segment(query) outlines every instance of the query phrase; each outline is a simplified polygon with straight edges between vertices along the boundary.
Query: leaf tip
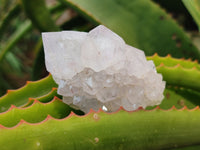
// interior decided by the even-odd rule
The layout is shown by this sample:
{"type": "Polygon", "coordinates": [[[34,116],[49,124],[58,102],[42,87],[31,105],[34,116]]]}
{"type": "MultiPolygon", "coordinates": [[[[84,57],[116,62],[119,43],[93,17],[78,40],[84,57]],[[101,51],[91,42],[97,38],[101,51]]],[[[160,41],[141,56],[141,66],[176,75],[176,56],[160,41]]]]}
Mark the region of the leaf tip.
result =
{"type": "Polygon", "coordinates": [[[14,91],[15,90],[7,90],[7,94],[8,94],[14,91]]]}
{"type": "Polygon", "coordinates": [[[26,81],[26,84],[32,83],[32,81],[26,81]]]}
{"type": "Polygon", "coordinates": [[[169,57],[171,58],[171,54],[167,54],[166,58],[170,58],[169,57]]]}

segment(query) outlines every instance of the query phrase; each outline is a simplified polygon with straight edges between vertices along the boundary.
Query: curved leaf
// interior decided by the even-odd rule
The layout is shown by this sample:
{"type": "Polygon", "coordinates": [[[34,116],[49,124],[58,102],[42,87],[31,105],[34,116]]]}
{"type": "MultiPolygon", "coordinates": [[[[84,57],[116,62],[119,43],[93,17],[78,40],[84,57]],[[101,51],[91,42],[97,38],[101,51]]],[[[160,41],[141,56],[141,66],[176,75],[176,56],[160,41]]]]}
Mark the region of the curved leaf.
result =
{"type": "Polygon", "coordinates": [[[191,61],[191,59],[186,60],[182,58],[183,59],[177,59],[170,56],[172,55],[168,55],[165,57],[158,56],[158,54],[156,53],[152,56],[147,57],[147,60],[153,60],[153,61],[155,65],[156,66],[160,66],[158,65],[163,64],[168,67],[173,67],[179,64],[181,66],[188,69],[194,68],[194,67],[198,69],[199,71],[200,69],[200,65],[199,65],[197,60],[193,61],[191,61]]]}
{"type": "Polygon", "coordinates": [[[160,64],[162,65],[156,67],[158,73],[161,73],[163,75],[163,79],[168,82],[167,83],[167,84],[177,86],[188,88],[195,90],[200,91],[200,71],[195,68],[195,67],[190,69],[184,68],[178,64],[177,66],[171,67],[165,66],[164,64],[160,64]]]}
{"type": "Polygon", "coordinates": [[[28,102],[29,98],[37,98],[41,96],[43,96],[47,94],[51,91],[53,87],[57,87],[57,85],[52,78],[50,74],[49,76],[41,80],[33,82],[29,81],[25,86],[17,90],[9,90],[7,94],[1,97],[0,98],[0,112],[3,112],[9,109],[11,105],[14,105],[18,107],[21,106],[25,105],[28,102]]]}
{"type": "Polygon", "coordinates": [[[0,128],[0,140],[1,150],[13,149],[17,150],[26,149],[32,150],[39,149],[43,149],[47,150],[54,149],[64,150],[68,149],[72,150],[77,149],[86,150],[90,149],[103,150],[114,150],[118,149],[123,150],[131,149],[140,150],[165,149],[183,147],[200,144],[199,138],[200,134],[199,125],[200,127],[200,112],[198,108],[191,110],[186,110],[188,109],[178,110],[174,109],[165,111],[158,109],[150,111],[139,110],[135,112],[127,112],[122,110],[116,113],[108,114],[101,111],[97,113],[92,112],[87,115],[82,117],[78,117],[72,114],[68,117],[64,119],[58,120],[53,119],[49,116],[46,120],[41,123],[35,124],[30,124],[23,121],[17,126],[10,129],[3,127],[0,128]]]}
{"type": "MultiPolygon", "coordinates": [[[[52,90],[48,93],[45,95],[38,97],[37,100],[42,103],[48,103],[49,102],[55,97],[61,98],[61,96],[57,94],[57,88],[52,88],[52,90]]],[[[29,101],[22,107],[24,108],[29,106],[33,104],[34,103],[34,99],[30,98],[29,97],[29,101]]]]}
{"type": "Polygon", "coordinates": [[[101,0],[60,0],[65,4],[72,7],[84,15],[85,17],[98,24],[102,24],[106,26],[121,36],[127,43],[145,51],[146,55],[153,55],[156,51],[159,55],[164,56],[170,54],[174,57],[182,57],[189,58],[187,57],[195,58],[200,60],[200,56],[199,52],[196,47],[193,46],[192,42],[184,32],[177,24],[174,20],[167,15],[160,7],[153,2],[149,0],[101,0]]]}
{"type": "Polygon", "coordinates": [[[55,118],[60,119],[65,117],[68,115],[69,115],[72,110],[69,106],[65,104],[60,100],[56,98],[50,102],[45,104],[40,103],[38,100],[34,100],[34,103],[30,106],[26,108],[18,108],[13,105],[12,106],[8,111],[1,113],[0,114],[0,124],[6,127],[12,127],[18,124],[20,121],[22,119],[30,123],[37,123],[42,121],[49,115],[50,115],[55,118]]]}
{"type": "Polygon", "coordinates": [[[197,24],[199,28],[199,32],[200,30],[200,1],[198,0],[182,0],[184,4],[189,11],[191,15],[192,15],[197,24]]]}
{"type": "MultiPolygon", "coordinates": [[[[169,109],[174,106],[179,109],[180,109],[186,106],[187,108],[191,109],[195,108],[195,107],[200,105],[200,92],[198,92],[188,89],[181,88],[175,87],[167,87],[164,92],[164,98],[160,105],[159,106],[160,108],[165,110],[169,109]]],[[[145,109],[149,110],[154,109],[156,106],[150,106],[145,109]]]]}

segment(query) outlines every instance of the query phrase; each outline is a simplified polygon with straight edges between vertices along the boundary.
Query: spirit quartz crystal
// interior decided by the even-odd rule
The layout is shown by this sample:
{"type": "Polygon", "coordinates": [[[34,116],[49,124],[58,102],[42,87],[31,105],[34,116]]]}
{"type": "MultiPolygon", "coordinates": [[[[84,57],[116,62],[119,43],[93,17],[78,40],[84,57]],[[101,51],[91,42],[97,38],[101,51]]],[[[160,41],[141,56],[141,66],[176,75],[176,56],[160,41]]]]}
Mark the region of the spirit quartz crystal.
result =
{"type": "Polygon", "coordinates": [[[45,61],[47,70],[51,73],[55,81],[58,85],[58,94],[63,95],[63,102],[64,102],[75,108],[80,109],[86,113],[91,109],[96,111],[100,108],[106,111],[111,112],[118,110],[122,106],[125,110],[130,111],[134,110],[140,107],[144,108],[148,106],[159,105],[163,98],[163,92],[165,87],[165,83],[162,79],[162,75],[157,73],[153,61],[147,61],[143,51],[140,50],[126,44],[122,38],[104,26],[100,25],[89,32],[67,31],[42,33],[42,37],[45,51],[45,61]]]}

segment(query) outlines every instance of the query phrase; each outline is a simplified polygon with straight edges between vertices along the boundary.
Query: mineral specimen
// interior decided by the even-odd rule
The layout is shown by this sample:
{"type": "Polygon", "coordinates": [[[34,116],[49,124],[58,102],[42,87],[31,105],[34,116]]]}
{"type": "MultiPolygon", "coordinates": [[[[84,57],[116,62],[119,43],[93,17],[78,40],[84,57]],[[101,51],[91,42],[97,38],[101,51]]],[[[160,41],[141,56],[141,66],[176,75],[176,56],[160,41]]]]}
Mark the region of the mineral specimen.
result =
{"type": "Polygon", "coordinates": [[[58,93],[63,96],[63,101],[75,108],[80,109],[87,113],[91,108],[96,111],[100,108],[106,111],[111,112],[116,111],[120,106],[129,111],[137,109],[139,107],[151,106],[160,104],[163,98],[163,92],[165,87],[165,83],[162,79],[162,75],[158,74],[152,61],[147,61],[143,51],[127,45],[122,38],[104,26],[100,25],[88,33],[84,32],[70,31],[55,32],[43,33],[42,35],[45,53],[45,60],[47,69],[52,75],[55,81],[58,85],[58,93]]]}

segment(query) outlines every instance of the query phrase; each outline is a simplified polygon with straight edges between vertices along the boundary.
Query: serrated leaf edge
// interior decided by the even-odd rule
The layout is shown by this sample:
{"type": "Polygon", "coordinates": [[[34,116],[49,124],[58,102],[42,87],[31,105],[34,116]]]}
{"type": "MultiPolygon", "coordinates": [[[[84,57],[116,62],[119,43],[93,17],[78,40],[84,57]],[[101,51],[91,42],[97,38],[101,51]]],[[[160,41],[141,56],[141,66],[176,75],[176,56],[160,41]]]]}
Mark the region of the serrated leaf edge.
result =
{"type": "Polygon", "coordinates": [[[30,106],[26,107],[18,107],[14,105],[11,105],[9,109],[4,112],[1,112],[0,115],[2,114],[9,113],[7,112],[14,110],[12,109],[25,110],[31,107],[32,107],[37,104],[48,105],[56,101],[61,101],[62,103],[62,100],[55,96],[54,97],[51,101],[47,103],[43,103],[38,100],[35,98],[29,98],[29,101],[33,101],[33,102],[30,106]]]}
{"type": "Polygon", "coordinates": [[[16,126],[10,127],[6,127],[0,124],[0,130],[2,129],[6,129],[11,130],[16,128],[24,124],[31,125],[31,126],[34,125],[38,125],[48,121],[48,120],[52,120],[61,121],[68,119],[72,117],[77,117],[79,118],[86,117],[93,114],[93,116],[102,113],[109,115],[114,115],[112,114],[121,113],[119,112],[124,111],[128,113],[132,113],[140,111],[150,112],[155,111],[160,111],[158,110],[166,112],[169,111],[185,111],[183,110],[190,111],[198,111],[200,110],[199,106],[196,107],[192,109],[188,109],[187,106],[182,107],[184,108],[178,109],[174,106],[173,105],[170,109],[164,110],[166,109],[161,109],[158,105],[157,107],[151,110],[146,110],[141,107],[136,110],[132,111],[127,111],[122,107],[121,107],[115,112],[110,113],[103,111],[101,108],[97,111],[92,110],[94,109],[90,109],[90,112],[82,116],[80,116],[76,114],[72,111],[71,112],[67,117],[60,119],[55,118],[48,114],[46,118],[42,121],[37,123],[30,123],[22,119],[20,121],[16,126]]]}

